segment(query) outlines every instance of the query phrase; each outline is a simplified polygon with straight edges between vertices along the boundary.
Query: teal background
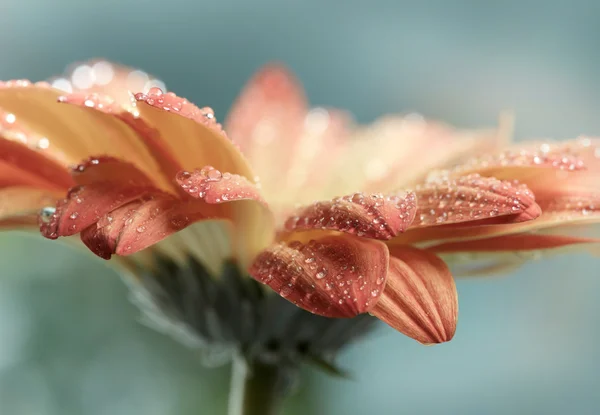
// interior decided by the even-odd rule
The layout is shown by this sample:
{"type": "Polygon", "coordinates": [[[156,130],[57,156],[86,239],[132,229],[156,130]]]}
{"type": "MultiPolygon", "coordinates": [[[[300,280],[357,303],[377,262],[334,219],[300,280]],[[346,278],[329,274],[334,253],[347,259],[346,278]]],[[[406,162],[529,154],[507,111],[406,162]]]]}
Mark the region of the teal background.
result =
{"type": "MultiPolygon", "coordinates": [[[[517,116],[516,138],[535,137],[564,138],[600,132],[600,51],[600,3],[596,1],[392,1],[267,1],[134,1],[2,0],[0,7],[0,79],[20,78],[43,79],[62,70],[72,61],[101,57],[144,68],[162,78],[170,89],[202,105],[211,105],[221,121],[243,83],[259,66],[273,59],[286,63],[298,74],[314,104],[347,108],[363,123],[385,113],[415,111],[464,127],[491,125],[501,110],[513,109],[517,116]]],[[[597,261],[581,254],[536,261],[505,277],[459,281],[460,325],[454,341],[438,347],[424,347],[384,327],[340,356],[339,363],[355,374],[352,380],[337,380],[308,369],[298,391],[287,405],[288,414],[600,414],[599,289],[597,261]]],[[[223,414],[225,407],[229,369],[204,369],[198,355],[137,322],[139,312],[128,302],[126,288],[107,264],[40,238],[9,233],[0,235],[0,414],[15,415],[106,415],[223,414]]]]}

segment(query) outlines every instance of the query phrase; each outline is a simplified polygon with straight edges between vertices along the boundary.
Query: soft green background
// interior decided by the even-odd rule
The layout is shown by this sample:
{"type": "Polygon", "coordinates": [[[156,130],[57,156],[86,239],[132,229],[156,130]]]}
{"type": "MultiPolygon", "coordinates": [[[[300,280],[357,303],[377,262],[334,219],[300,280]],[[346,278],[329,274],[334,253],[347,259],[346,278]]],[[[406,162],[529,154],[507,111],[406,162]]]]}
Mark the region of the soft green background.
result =
{"type": "MultiPolygon", "coordinates": [[[[382,113],[412,110],[462,126],[491,125],[500,109],[512,108],[517,114],[517,137],[567,137],[600,132],[600,25],[600,1],[420,1],[309,0],[167,1],[0,0],[0,77],[41,79],[61,71],[68,62],[99,56],[144,68],[165,80],[170,88],[201,105],[212,105],[221,120],[242,84],[259,65],[276,58],[292,67],[304,82],[313,103],[349,108],[360,121],[370,121],[382,113]]],[[[458,334],[450,344],[425,348],[385,327],[341,356],[339,363],[354,372],[355,380],[341,381],[310,371],[290,404],[289,414],[600,414],[600,353],[596,344],[600,338],[597,262],[582,255],[539,260],[504,278],[460,281],[459,286],[461,310],[458,334]]],[[[0,415],[105,415],[224,414],[228,377],[227,368],[205,370],[192,352],[136,322],[138,311],[128,303],[126,288],[101,260],[87,259],[59,245],[32,237],[5,234],[0,237],[2,276],[0,283],[0,415]]]]}

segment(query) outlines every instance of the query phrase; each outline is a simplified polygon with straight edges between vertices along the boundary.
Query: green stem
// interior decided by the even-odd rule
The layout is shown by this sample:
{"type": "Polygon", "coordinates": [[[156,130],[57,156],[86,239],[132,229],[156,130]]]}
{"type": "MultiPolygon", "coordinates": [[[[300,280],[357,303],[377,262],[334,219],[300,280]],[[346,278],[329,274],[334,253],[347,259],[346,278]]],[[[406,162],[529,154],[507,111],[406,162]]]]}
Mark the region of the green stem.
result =
{"type": "Polygon", "coordinates": [[[291,383],[290,371],[284,367],[260,362],[248,362],[240,357],[234,357],[232,365],[232,373],[228,415],[280,415],[284,399],[289,391],[291,383]]]}

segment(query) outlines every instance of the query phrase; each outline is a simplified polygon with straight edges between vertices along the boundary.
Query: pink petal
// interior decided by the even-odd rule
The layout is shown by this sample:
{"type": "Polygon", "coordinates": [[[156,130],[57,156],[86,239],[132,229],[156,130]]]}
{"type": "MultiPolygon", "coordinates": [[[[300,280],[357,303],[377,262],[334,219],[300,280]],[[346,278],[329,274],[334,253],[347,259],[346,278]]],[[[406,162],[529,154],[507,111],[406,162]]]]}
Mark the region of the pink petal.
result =
{"type": "Polygon", "coordinates": [[[395,195],[389,196],[378,194],[365,195],[360,192],[355,194],[333,199],[334,200],[317,202],[309,206],[301,208],[285,222],[285,227],[287,231],[321,229],[335,230],[375,239],[389,239],[406,230],[413,221],[417,208],[414,193],[408,193],[402,196],[395,195]]]}
{"type": "Polygon", "coordinates": [[[452,339],[456,328],[458,313],[458,300],[456,288],[452,276],[445,263],[434,254],[407,246],[397,247],[391,252],[387,283],[381,297],[370,313],[404,334],[424,344],[429,344],[446,342],[452,339]]]}
{"type": "Polygon", "coordinates": [[[218,170],[210,166],[206,166],[200,170],[196,170],[192,173],[185,171],[179,172],[176,179],[181,188],[191,196],[195,198],[199,198],[208,203],[223,203],[236,200],[241,200],[246,199],[259,201],[265,203],[256,185],[248,180],[244,177],[226,172],[222,173],[218,170]]]}
{"type": "Polygon", "coordinates": [[[516,180],[527,185],[535,194],[538,202],[566,192],[574,192],[589,191],[597,188],[597,184],[600,177],[600,139],[582,138],[559,143],[549,143],[525,144],[497,155],[475,159],[445,174],[460,175],[476,172],[486,176],[492,176],[502,180],[516,180]]]}
{"type": "MultiPolygon", "coordinates": [[[[252,77],[233,106],[226,121],[227,131],[231,138],[240,145],[241,149],[247,154],[260,143],[286,142],[287,145],[293,144],[288,141],[296,139],[303,127],[303,123],[307,110],[307,104],[302,87],[290,72],[281,65],[273,64],[264,67],[252,77]]],[[[288,155],[280,155],[287,159],[288,155]]]]}
{"type": "Polygon", "coordinates": [[[461,223],[506,216],[505,222],[524,222],[538,217],[541,213],[539,206],[535,203],[534,195],[525,185],[484,177],[477,174],[472,174],[468,176],[453,178],[441,178],[427,183],[416,190],[418,210],[417,218],[411,227],[423,227],[461,223]]]}
{"type": "Polygon", "coordinates": [[[410,187],[425,180],[432,170],[453,166],[474,154],[486,153],[497,149],[505,133],[500,129],[474,130],[462,130],[437,122],[425,119],[416,113],[403,116],[385,116],[371,124],[358,130],[358,135],[351,143],[356,160],[353,164],[360,173],[361,169],[364,183],[359,186],[369,191],[385,192],[394,189],[410,187]]]}
{"type": "Polygon", "coordinates": [[[382,242],[348,236],[325,236],[317,240],[312,240],[305,244],[300,242],[280,243],[274,245],[259,255],[250,269],[250,275],[258,281],[268,285],[282,296],[300,307],[313,313],[329,317],[352,317],[369,311],[377,301],[384,287],[388,264],[388,251],[382,242]]]}
{"type": "Polygon", "coordinates": [[[573,171],[585,169],[584,162],[578,153],[581,148],[579,142],[568,142],[566,143],[526,143],[496,154],[479,156],[468,161],[465,164],[457,166],[452,172],[456,174],[468,174],[476,172],[497,177],[492,171],[501,170],[507,170],[510,168],[546,168],[573,171]]]}

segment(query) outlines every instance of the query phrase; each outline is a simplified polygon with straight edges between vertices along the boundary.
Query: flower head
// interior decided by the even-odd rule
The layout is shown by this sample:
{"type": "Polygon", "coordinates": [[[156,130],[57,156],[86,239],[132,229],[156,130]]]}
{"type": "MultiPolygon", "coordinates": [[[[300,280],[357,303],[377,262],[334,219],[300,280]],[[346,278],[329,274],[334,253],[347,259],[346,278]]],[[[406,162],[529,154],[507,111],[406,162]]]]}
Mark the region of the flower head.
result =
{"type": "Polygon", "coordinates": [[[423,344],[450,341],[456,329],[458,310],[455,283],[445,260],[468,259],[467,264],[491,271],[520,262],[528,253],[580,245],[592,247],[597,240],[590,223],[598,222],[600,158],[598,141],[586,138],[560,143],[530,143],[506,148],[506,129],[462,131],[415,116],[387,117],[367,127],[356,127],[348,115],[340,111],[309,107],[298,82],[283,68],[274,64],[261,70],[241,93],[223,128],[210,108],[201,108],[170,92],[165,92],[146,76],[146,85],[137,85],[140,73],[104,62],[85,65],[89,79],[78,69],[54,85],[71,90],[66,94],[46,83],[7,82],[0,85],[1,130],[0,173],[1,198],[0,223],[6,227],[31,225],[39,217],[41,233],[51,239],[76,235],[95,254],[107,260],[116,254],[128,268],[156,269],[158,257],[181,265],[193,258],[211,275],[220,275],[233,260],[239,268],[300,308],[328,318],[347,318],[369,313],[423,344]]]}

